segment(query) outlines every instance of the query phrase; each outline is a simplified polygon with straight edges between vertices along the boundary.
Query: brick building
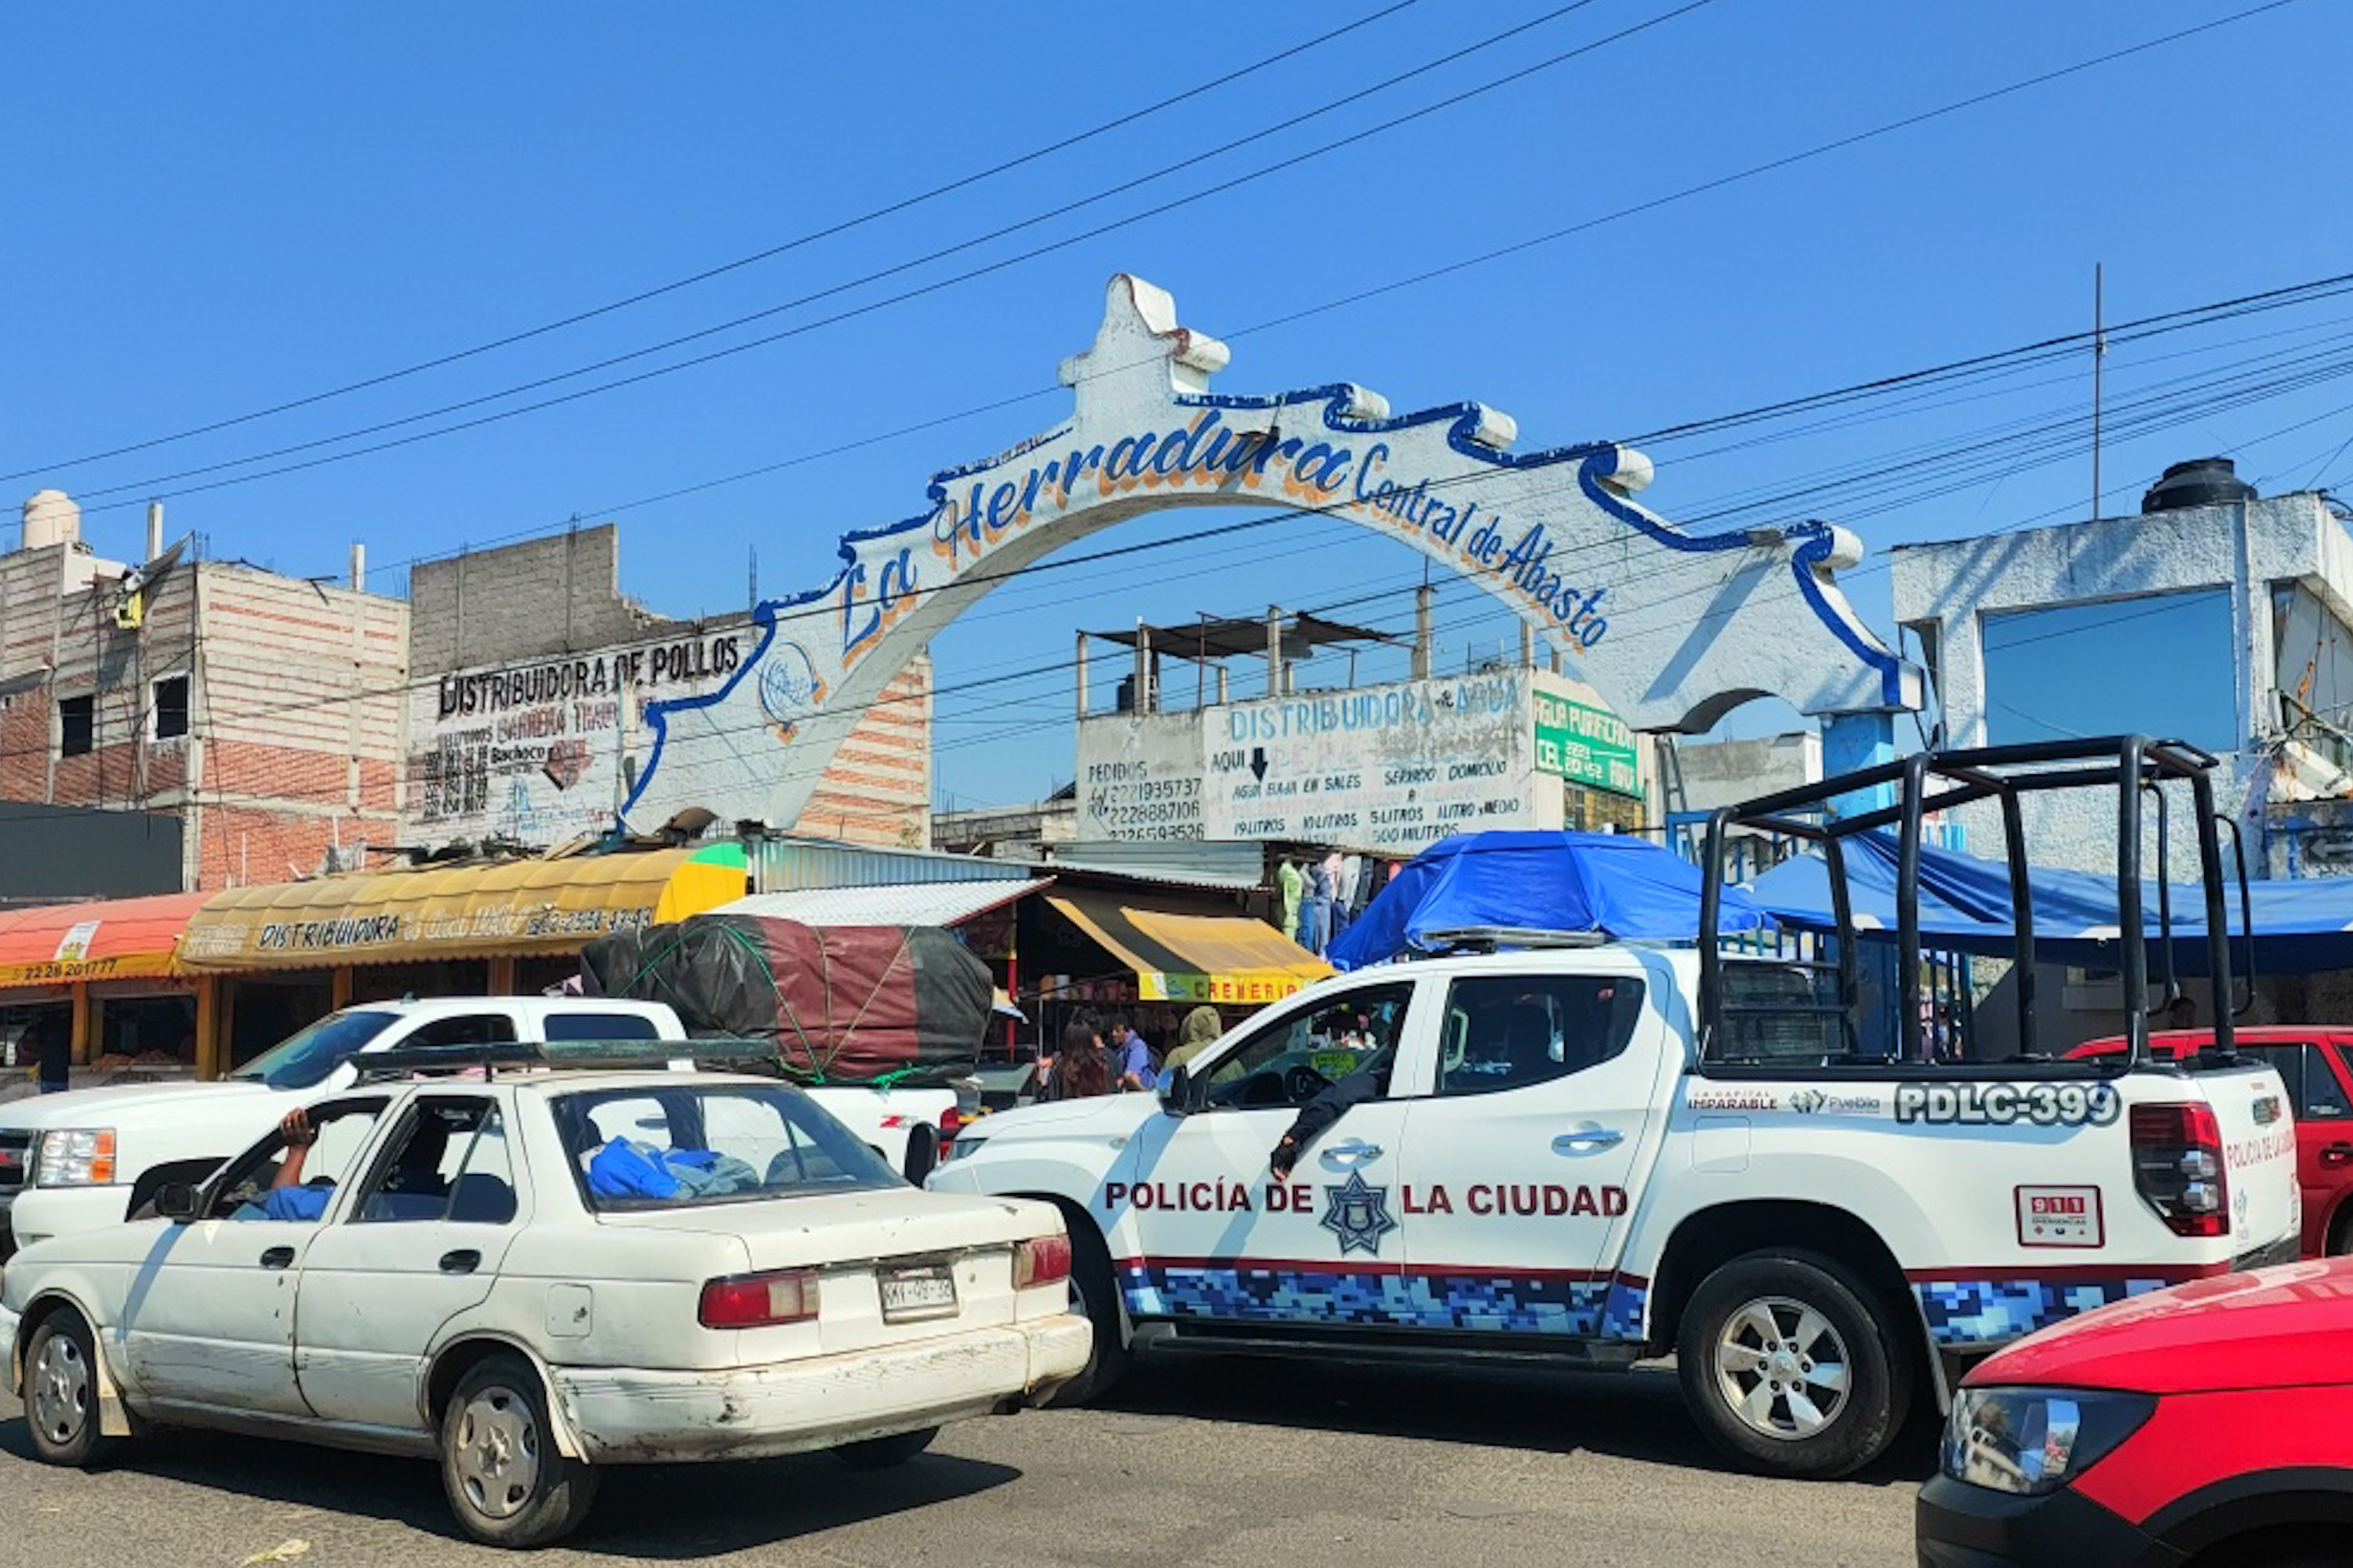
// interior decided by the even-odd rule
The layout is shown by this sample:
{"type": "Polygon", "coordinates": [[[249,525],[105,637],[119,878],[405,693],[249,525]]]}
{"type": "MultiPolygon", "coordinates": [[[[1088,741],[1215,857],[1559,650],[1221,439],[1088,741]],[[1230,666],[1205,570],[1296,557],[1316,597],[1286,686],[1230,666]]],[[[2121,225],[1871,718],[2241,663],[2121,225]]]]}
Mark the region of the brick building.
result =
{"type": "Polygon", "coordinates": [[[816,678],[797,646],[774,633],[787,610],[744,611],[691,620],[664,619],[620,592],[617,531],[609,524],[417,566],[410,576],[412,689],[406,727],[408,795],[403,842],[499,842],[547,845],[602,831],[620,814],[635,831],[656,829],[676,811],[702,807],[724,824],[755,819],[776,830],[870,844],[920,848],[929,845],[931,683],[927,655],[902,671],[819,773],[815,790],[793,821],[778,821],[771,801],[797,766],[796,714],[816,678]]]}
{"type": "MultiPolygon", "coordinates": [[[[228,563],[175,559],[134,596],[124,592],[128,565],[100,558],[80,537],[79,511],[63,493],[46,490],[26,503],[21,547],[0,557],[0,800],[54,806],[62,823],[89,807],[177,820],[178,888],[208,890],[315,873],[336,862],[356,863],[359,845],[392,842],[401,805],[400,736],[409,611],[400,601],[228,563]]],[[[43,835],[38,813],[16,810],[5,821],[9,835],[43,835]]],[[[150,518],[150,560],[160,555],[160,518],[150,518]]]]}

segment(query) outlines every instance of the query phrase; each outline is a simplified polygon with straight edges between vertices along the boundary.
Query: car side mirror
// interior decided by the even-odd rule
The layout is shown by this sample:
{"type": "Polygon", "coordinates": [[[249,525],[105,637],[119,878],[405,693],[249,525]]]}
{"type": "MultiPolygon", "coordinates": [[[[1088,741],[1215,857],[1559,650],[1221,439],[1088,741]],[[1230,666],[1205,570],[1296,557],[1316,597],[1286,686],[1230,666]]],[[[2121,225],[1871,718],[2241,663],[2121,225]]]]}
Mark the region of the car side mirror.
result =
{"type": "Polygon", "coordinates": [[[1164,1106],[1170,1113],[1180,1116],[1187,1114],[1192,1107],[1192,1081],[1187,1065],[1180,1065],[1164,1073],[1159,1082],[1159,1094],[1164,1106]]]}
{"type": "Polygon", "coordinates": [[[155,1213],[176,1224],[189,1224],[198,1218],[199,1209],[197,1190],[193,1184],[181,1181],[163,1183],[157,1190],[153,1199],[155,1213]]]}

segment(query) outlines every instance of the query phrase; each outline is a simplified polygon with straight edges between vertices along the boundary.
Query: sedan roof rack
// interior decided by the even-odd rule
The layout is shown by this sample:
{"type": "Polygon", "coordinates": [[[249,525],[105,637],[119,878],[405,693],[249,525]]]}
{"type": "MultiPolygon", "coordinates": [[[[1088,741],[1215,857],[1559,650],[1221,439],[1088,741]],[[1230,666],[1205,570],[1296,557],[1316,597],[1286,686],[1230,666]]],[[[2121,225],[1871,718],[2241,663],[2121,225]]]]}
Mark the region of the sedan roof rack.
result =
{"type": "Polygon", "coordinates": [[[716,1066],[772,1065],[779,1059],[775,1044],[762,1040],[726,1038],[698,1040],[576,1040],[406,1046],[357,1054],[353,1059],[361,1082],[404,1078],[421,1074],[479,1073],[485,1077],[495,1076],[499,1069],[534,1071],[560,1070],[610,1071],[716,1066]]]}

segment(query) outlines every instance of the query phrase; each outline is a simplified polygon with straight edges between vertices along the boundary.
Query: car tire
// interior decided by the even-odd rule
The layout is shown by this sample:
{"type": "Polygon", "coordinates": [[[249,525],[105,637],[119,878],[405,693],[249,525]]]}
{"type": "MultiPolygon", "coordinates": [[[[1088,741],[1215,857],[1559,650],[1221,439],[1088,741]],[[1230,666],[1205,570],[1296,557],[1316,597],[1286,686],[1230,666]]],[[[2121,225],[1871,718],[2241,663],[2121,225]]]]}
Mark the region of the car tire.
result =
{"type": "Polygon", "coordinates": [[[23,1401],[25,1419],[35,1455],[45,1463],[66,1467],[88,1467],[96,1464],[109,1445],[100,1429],[98,1360],[93,1337],[83,1319],[69,1309],[58,1309],[44,1319],[29,1339],[23,1366],[23,1401]]]}
{"type": "Polygon", "coordinates": [[[556,1446],[544,1388],[533,1364],[519,1355],[500,1352],[485,1358],[463,1373],[445,1409],[441,1424],[441,1468],[446,1496],[461,1529],[479,1542],[520,1549],[545,1544],[571,1533],[585,1520],[593,1503],[600,1472],[562,1454],[556,1446]]]}
{"type": "Polygon", "coordinates": [[[830,1450],[834,1457],[853,1469],[874,1470],[891,1467],[906,1462],[925,1452],[941,1429],[935,1426],[841,1445],[830,1450]]]}
{"type": "Polygon", "coordinates": [[[1042,1403],[1046,1408],[1069,1408],[1085,1405],[1104,1395],[1125,1373],[1132,1355],[1124,1338],[1124,1320],[1115,1276],[1106,1242],[1092,1222],[1082,1216],[1065,1213],[1072,1252],[1071,1282],[1071,1309],[1088,1319],[1092,1331],[1089,1359],[1080,1372],[1042,1403]]]}
{"type": "Polygon", "coordinates": [[[1724,1264],[1703,1279],[1683,1311],[1677,1339],[1679,1374],[1688,1406],[1709,1440],[1736,1462],[1757,1473],[1789,1478],[1829,1478],[1851,1474],[1884,1452],[1904,1426],[1913,1393],[1914,1361],[1871,1288],[1838,1262],[1818,1254],[1751,1253],[1724,1264]]]}

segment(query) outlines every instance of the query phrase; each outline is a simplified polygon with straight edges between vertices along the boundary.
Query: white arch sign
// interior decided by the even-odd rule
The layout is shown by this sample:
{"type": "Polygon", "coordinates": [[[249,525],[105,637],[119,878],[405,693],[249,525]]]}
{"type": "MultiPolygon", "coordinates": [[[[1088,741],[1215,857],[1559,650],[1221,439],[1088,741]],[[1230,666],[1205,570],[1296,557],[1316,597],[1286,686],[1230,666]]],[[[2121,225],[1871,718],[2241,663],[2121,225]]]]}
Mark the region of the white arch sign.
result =
{"type": "Polygon", "coordinates": [[[1855,617],[1832,578],[1862,556],[1853,535],[1823,523],[1696,536],[1682,533],[1630,499],[1652,476],[1647,458],[1608,441],[1513,455],[1516,427],[1507,415],[1468,402],[1394,418],[1379,396],[1349,383],[1261,397],[1211,392],[1208,381],[1229,359],[1225,344],[1178,325],[1170,295],[1124,273],[1113,278],[1093,345],[1060,366],[1076,398],[1072,419],[1000,455],[935,476],[923,514],[841,540],[842,570],[821,589],[755,607],[758,642],[722,688],[645,706],[649,747],[623,810],[670,798],[659,779],[664,750],[700,732],[768,728],[788,742],[786,772],[770,799],[770,821],[791,823],[860,715],[928,641],[1004,577],[1102,528],[1155,508],[1200,505],[1287,506],[1342,517],[1410,546],[1479,585],[1573,657],[1577,670],[1636,730],[1703,732],[1736,705],[1770,694],[1813,715],[1873,715],[1865,733],[1886,734],[1886,715],[1920,706],[1920,672],[1897,659],[1855,617]]]}

